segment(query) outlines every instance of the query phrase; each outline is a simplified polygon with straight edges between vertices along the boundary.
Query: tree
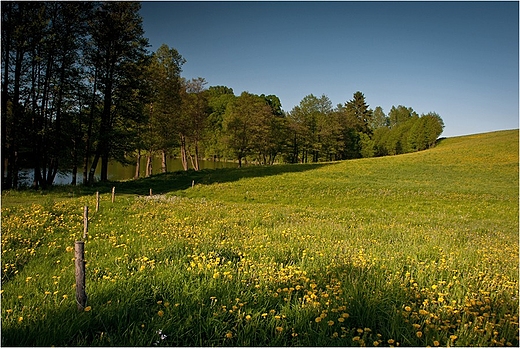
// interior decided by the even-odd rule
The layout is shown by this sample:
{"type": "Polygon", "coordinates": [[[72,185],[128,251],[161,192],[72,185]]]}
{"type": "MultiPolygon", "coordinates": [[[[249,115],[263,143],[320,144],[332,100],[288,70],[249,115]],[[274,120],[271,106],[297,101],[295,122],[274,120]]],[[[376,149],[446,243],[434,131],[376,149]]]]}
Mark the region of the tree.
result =
{"type": "Polygon", "coordinates": [[[234,94],[233,89],[225,86],[211,86],[207,91],[208,104],[209,108],[209,113],[207,121],[208,133],[205,139],[205,146],[206,156],[211,156],[214,160],[223,156],[226,150],[223,139],[223,120],[227,107],[236,97],[234,94]]]}
{"type": "Polygon", "coordinates": [[[388,127],[389,123],[389,120],[380,106],[377,106],[374,110],[373,112],[372,119],[369,126],[373,130],[375,130],[384,127],[388,127]]]}
{"type": "Polygon", "coordinates": [[[402,105],[397,106],[399,107],[392,106],[392,107],[388,115],[389,121],[389,128],[393,128],[405,122],[412,117],[417,116],[419,115],[410,107],[406,107],[402,105]]]}
{"type": "MultiPolygon", "coordinates": [[[[97,131],[96,148],[95,154],[89,173],[89,180],[91,184],[99,160],[101,157],[101,180],[105,182],[108,178],[108,163],[110,158],[125,162],[124,153],[135,147],[131,140],[135,138],[136,127],[128,127],[130,123],[138,122],[143,113],[144,101],[146,90],[142,84],[148,57],[146,49],[148,42],[143,35],[142,20],[139,14],[140,4],[133,2],[102,2],[96,9],[90,25],[89,64],[91,79],[95,81],[92,92],[95,96],[99,93],[102,99],[102,105],[100,111],[99,127],[97,131]]],[[[87,164],[90,153],[86,152],[85,157],[87,164]]]]}
{"type": "Polygon", "coordinates": [[[151,166],[152,158],[157,151],[160,151],[162,160],[161,172],[167,172],[166,159],[168,151],[178,144],[176,137],[171,134],[178,134],[182,129],[182,125],[180,124],[181,116],[182,97],[181,96],[182,83],[180,75],[185,59],[174,49],[162,44],[153,55],[148,70],[148,76],[151,93],[148,108],[149,119],[148,120],[148,126],[144,129],[147,139],[146,146],[148,150],[146,175],[148,176],[152,174],[151,166]]]}
{"type": "Polygon", "coordinates": [[[242,167],[242,159],[251,153],[255,146],[268,132],[268,125],[266,121],[271,113],[271,108],[262,97],[244,91],[241,95],[228,105],[223,121],[223,130],[225,137],[226,144],[239,162],[239,167],[242,167]]]}
{"type": "Polygon", "coordinates": [[[304,163],[308,161],[308,154],[311,153],[312,157],[312,161],[317,162],[320,157],[320,153],[324,152],[327,154],[331,136],[335,137],[329,126],[334,122],[332,115],[332,104],[329,98],[325,94],[319,98],[311,94],[302,99],[299,105],[294,107],[289,114],[289,128],[292,134],[292,162],[300,162],[304,163]]]}
{"type": "Polygon", "coordinates": [[[207,119],[210,112],[205,86],[208,83],[200,77],[189,81],[184,81],[182,97],[182,115],[180,127],[181,145],[181,153],[184,169],[187,170],[187,158],[189,157],[193,168],[197,171],[199,170],[199,147],[204,136],[207,125],[207,119]]]}

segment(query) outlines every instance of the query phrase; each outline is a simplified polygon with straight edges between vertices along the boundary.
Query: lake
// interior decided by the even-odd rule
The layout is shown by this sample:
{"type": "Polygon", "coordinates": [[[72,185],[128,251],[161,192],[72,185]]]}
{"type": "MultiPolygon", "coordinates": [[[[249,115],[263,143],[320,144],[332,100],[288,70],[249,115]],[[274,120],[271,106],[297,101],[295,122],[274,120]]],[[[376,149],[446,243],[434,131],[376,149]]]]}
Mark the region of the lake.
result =
{"type": "MultiPolygon", "coordinates": [[[[108,169],[108,179],[112,181],[127,180],[134,178],[136,168],[135,164],[131,165],[123,165],[115,161],[110,161],[108,169]]],[[[221,161],[199,160],[199,165],[200,169],[236,168],[238,164],[234,162],[221,161]]],[[[66,185],[71,184],[72,178],[72,172],[67,173],[58,173],[54,181],[54,185],[66,185]]],[[[182,163],[180,158],[167,158],[167,166],[168,172],[171,172],[183,170],[182,163]]],[[[31,185],[34,173],[33,169],[26,169],[21,171],[20,172],[20,181],[26,185],[31,185]]],[[[152,173],[157,174],[161,173],[161,157],[153,158],[152,165],[152,173]]],[[[145,177],[146,163],[146,157],[142,156],[140,163],[140,177],[145,177]]],[[[83,179],[83,168],[78,169],[77,184],[81,184],[83,179]]],[[[95,174],[96,181],[100,179],[101,162],[99,162],[95,174]]],[[[189,168],[191,168],[191,164],[189,161],[189,168]]]]}

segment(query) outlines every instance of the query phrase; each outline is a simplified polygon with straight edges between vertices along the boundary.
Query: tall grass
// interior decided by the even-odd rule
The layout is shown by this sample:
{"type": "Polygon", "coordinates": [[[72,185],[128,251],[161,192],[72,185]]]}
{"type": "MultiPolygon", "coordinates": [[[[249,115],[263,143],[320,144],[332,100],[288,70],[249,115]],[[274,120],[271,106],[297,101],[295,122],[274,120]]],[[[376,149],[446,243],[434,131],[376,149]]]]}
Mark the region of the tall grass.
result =
{"type": "Polygon", "coordinates": [[[116,183],[117,189],[126,193],[111,204],[109,193],[103,193],[100,212],[91,212],[89,238],[86,244],[88,308],[79,313],[75,305],[73,246],[83,233],[82,210],[84,205],[94,206],[94,191],[60,191],[49,194],[2,192],[2,345],[94,345],[273,346],[292,345],[315,346],[472,346],[477,345],[518,346],[518,130],[446,139],[432,150],[400,156],[349,161],[319,165],[265,167],[170,174],[136,182],[116,183]],[[145,193],[147,185],[164,194],[151,197],[132,195],[145,193]]]}

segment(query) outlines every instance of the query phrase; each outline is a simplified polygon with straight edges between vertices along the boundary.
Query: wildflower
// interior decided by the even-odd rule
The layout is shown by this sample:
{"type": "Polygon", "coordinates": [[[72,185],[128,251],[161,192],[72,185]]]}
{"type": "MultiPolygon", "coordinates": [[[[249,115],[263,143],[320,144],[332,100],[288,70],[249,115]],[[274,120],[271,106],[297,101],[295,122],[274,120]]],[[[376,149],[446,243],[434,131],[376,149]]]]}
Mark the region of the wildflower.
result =
{"type": "Polygon", "coordinates": [[[433,345],[437,347],[438,346],[440,345],[439,341],[436,341],[436,339],[433,343],[433,345]]]}
{"type": "Polygon", "coordinates": [[[404,308],[406,312],[411,312],[411,310],[412,310],[410,306],[407,306],[404,308]]]}
{"type": "Polygon", "coordinates": [[[338,317],[338,322],[342,322],[341,323],[345,321],[346,320],[342,317],[340,317],[339,319],[338,317]]]}
{"type": "Polygon", "coordinates": [[[451,335],[450,338],[453,342],[454,341],[459,337],[455,335],[451,335]]]}
{"type": "Polygon", "coordinates": [[[365,331],[364,330],[360,328],[356,330],[359,334],[361,334],[365,331]]]}
{"type": "Polygon", "coordinates": [[[65,293],[62,297],[64,298],[62,299],[67,299],[68,297],[67,293],[66,295],[65,293]]]}
{"type": "Polygon", "coordinates": [[[267,313],[262,313],[261,315],[264,319],[268,314],[267,313]]]}
{"type": "Polygon", "coordinates": [[[165,302],[164,305],[164,307],[169,307],[170,303],[169,302],[165,302]]]}
{"type": "Polygon", "coordinates": [[[417,331],[416,334],[417,337],[420,338],[422,337],[423,333],[421,331],[417,331]]]}
{"type": "Polygon", "coordinates": [[[163,317],[164,313],[162,310],[160,310],[157,312],[158,316],[163,317]]]}
{"type": "Polygon", "coordinates": [[[330,320],[327,322],[329,326],[333,326],[334,325],[334,321],[332,320],[330,320]]]}
{"type": "Polygon", "coordinates": [[[23,321],[23,317],[19,317],[18,319],[18,323],[19,322],[23,321]]]}
{"type": "Polygon", "coordinates": [[[376,347],[379,345],[379,341],[374,341],[373,344],[373,346],[377,346],[376,347]]]}
{"type": "Polygon", "coordinates": [[[13,312],[13,310],[11,309],[7,309],[6,312],[7,313],[9,314],[13,312]]]}
{"type": "Polygon", "coordinates": [[[342,313],[341,317],[342,316],[344,318],[348,318],[349,316],[349,314],[347,313],[342,313]]]}
{"type": "Polygon", "coordinates": [[[320,315],[319,317],[316,317],[315,319],[316,324],[317,323],[321,322],[322,319],[320,315]]]}
{"type": "Polygon", "coordinates": [[[246,315],[245,319],[249,321],[250,319],[251,321],[251,315],[246,315]]]}
{"type": "Polygon", "coordinates": [[[282,332],[283,331],[283,327],[276,327],[276,331],[278,332],[282,332]]]}
{"type": "Polygon", "coordinates": [[[392,344],[396,341],[392,339],[388,339],[387,342],[388,344],[392,344]]]}
{"type": "Polygon", "coordinates": [[[355,336],[355,338],[354,336],[352,340],[355,341],[359,341],[360,339],[360,337],[359,336],[355,336]]]}
{"type": "Polygon", "coordinates": [[[91,306],[88,306],[84,308],[84,311],[87,312],[91,310],[91,306]]]}
{"type": "Polygon", "coordinates": [[[225,336],[226,338],[231,339],[233,336],[232,332],[230,331],[228,331],[225,336]]]}

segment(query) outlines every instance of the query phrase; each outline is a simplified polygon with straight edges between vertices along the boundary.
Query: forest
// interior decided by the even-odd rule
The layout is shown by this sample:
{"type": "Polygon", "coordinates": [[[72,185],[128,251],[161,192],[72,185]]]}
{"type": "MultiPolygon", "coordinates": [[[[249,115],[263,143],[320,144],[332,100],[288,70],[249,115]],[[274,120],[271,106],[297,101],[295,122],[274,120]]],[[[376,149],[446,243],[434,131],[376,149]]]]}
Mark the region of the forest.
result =
{"type": "Polygon", "coordinates": [[[381,107],[370,108],[363,93],[357,90],[347,102],[334,106],[327,96],[306,95],[291,111],[283,111],[280,99],[274,94],[255,95],[245,91],[238,95],[228,86],[209,86],[203,77],[187,80],[180,75],[186,59],[174,48],[163,45],[154,52],[150,52],[139,12],[139,2],[1,2],[1,54],[2,70],[1,93],[1,160],[3,189],[19,188],[21,169],[31,169],[34,173],[32,187],[43,189],[51,187],[58,172],[72,172],[72,185],[94,183],[96,168],[101,167],[100,181],[108,181],[108,162],[137,163],[136,174],[138,178],[140,158],[147,158],[146,175],[152,175],[151,159],[157,156],[163,158],[160,172],[167,172],[166,157],[171,156],[181,158],[184,170],[199,170],[199,159],[234,160],[241,166],[244,162],[266,165],[277,163],[306,163],[391,155],[423,150],[434,146],[444,127],[441,117],[435,111],[420,115],[409,106],[393,106],[386,115],[381,107]]]}

